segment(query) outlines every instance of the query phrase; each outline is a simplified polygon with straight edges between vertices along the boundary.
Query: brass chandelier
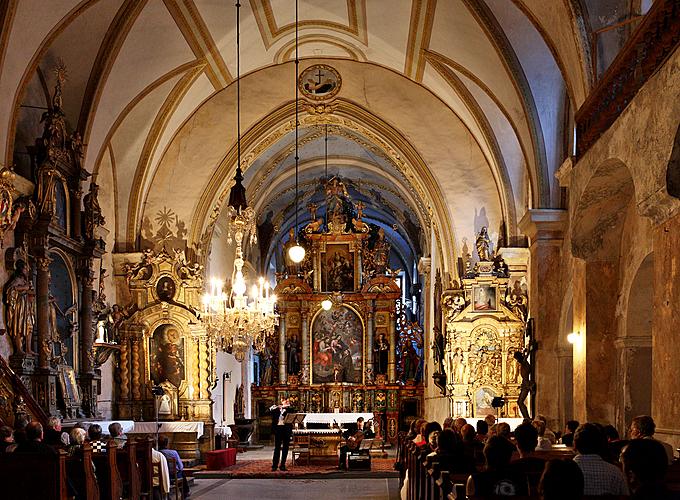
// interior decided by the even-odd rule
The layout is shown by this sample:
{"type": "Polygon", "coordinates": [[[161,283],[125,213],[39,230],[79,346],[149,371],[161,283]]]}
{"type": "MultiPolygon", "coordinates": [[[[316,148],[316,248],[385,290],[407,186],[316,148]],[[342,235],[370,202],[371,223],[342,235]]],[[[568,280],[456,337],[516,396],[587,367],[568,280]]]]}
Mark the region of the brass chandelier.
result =
{"type": "Polygon", "coordinates": [[[257,351],[263,351],[268,336],[272,335],[278,322],[278,315],[275,311],[276,295],[270,292],[269,282],[262,277],[252,286],[250,298],[246,293],[248,288],[243,272],[245,262],[243,256],[243,242],[245,235],[249,233],[249,243],[256,244],[256,215],[253,209],[247,205],[245,188],[242,183],[243,177],[241,166],[240,90],[240,2],[236,1],[237,86],[237,165],[234,179],[235,183],[231,188],[228,205],[228,218],[227,243],[235,245],[235,254],[230,293],[224,292],[225,282],[218,278],[211,278],[203,300],[203,310],[202,319],[210,335],[215,339],[217,348],[232,353],[238,361],[242,362],[251,346],[257,351]]]}

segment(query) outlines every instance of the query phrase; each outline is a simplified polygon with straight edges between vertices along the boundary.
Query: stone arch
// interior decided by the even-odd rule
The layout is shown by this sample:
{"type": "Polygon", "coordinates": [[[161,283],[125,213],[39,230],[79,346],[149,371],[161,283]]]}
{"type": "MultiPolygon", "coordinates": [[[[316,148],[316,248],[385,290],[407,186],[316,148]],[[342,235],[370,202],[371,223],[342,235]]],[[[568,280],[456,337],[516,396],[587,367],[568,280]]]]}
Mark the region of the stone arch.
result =
{"type": "Polygon", "coordinates": [[[675,135],[673,146],[667,168],[666,173],[666,185],[668,194],[676,198],[680,198],[680,127],[679,125],[675,135]]]}
{"type": "Polygon", "coordinates": [[[654,281],[654,253],[652,252],[643,258],[635,273],[629,289],[624,292],[627,296],[627,303],[622,313],[625,318],[624,328],[620,330],[620,337],[616,340],[619,350],[618,367],[620,385],[617,418],[617,424],[621,430],[628,428],[633,417],[644,414],[651,415],[652,357],[652,332],[654,281]]]}

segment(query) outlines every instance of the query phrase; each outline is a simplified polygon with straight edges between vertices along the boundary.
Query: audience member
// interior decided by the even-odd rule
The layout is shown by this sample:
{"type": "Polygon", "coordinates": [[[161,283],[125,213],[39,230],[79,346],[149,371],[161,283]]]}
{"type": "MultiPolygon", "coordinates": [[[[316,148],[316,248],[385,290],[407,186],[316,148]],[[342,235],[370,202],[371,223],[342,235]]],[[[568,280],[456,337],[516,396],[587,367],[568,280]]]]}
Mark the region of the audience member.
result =
{"type": "Polygon", "coordinates": [[[535,451],[538,441],[538,432],[532,424],[521,424],[516,428],[514,433],[517,449],[519,453],[519,458],[512,461],[510,468],[519,474],[524,474],[527,478],[530,486],[534,491],[537,487],[545,466],[545,459],[536,456],[535,451]]]}
{"type": "Polygon", "coordinates": [[[490,429],[496,422],[496,418],[495,415],[491,414],[487,414],[484,418],[484,420],[487,424],[490,429]]]}
{"type": "Polygon", "coordinates": [[[574,420],[569,420],[566,424],[565,434],[562,436],[561,443],[569,447],[573,447],[573,437],[576,430],[580,425],[578,421],[574,420]]]}
{"type": "Polygon", "coordinates": [[[106,452],[106,442],[102,438],[102,427],[98,424],[91,424],[88,429],[89,442],[92,448],[93,453],[106,452]]]}
{"type": "Polygon", "coordinates": [[[169,438],[165,435],[160,435],[158,443],[159,445],[159,451],[165,456],[168,463],[168,468],[170,476],[174,476],[176,474],[178,479],[181,479],[183,494],[184,499],[190,495],[188,483],[184,475],[184,465],[177,451],[169,448],[169,438]]]}
{"type": "Polygon", "coordinates": [[[424,419],[418,419],[416,422],[416,435],[412,441],[418,446],[422,446],[427,442],[423,435],[424,429],[428,422],[424,419]]]}
{"type": "Polygon", "coordinates": [[[550,428],[547,423],[547,419],[544,415],[538,414],[535,420],[539,420],[545,424],[545,428],[544,437],[548,439],[550,441],[551,445],[557,444],[557,439],[555,434],[550,428]]]}
{"type": "Polygon", "coordinates": [[[155,449],[152,449],[152,463],[160,463],[161,477],[159,481],[158,476],[154,475],[153,480],[153,500],[161,500],[165,499],[170,490],[170,481],[167,461],[164,455],[155,449]]]}
{"type": "Polygon", "coordinates": [[[465,418],[459,417],[457,418],[456,418],[453,424],[453,429],[454,431],[459,433],[460,435],[462,427],[467,424],[467,422],[465,418]]]}
{"type": "Polygon", "coordinates": [[[52,416],[48,418],[44,440],[45,444],[58,448],[62,448],[69,445],[69,437],[68,433],[62,431],[61,421],[58,417],[52,416]]]}
{"type": "Polygon", "coordinates": [[[478,420],[476,424],[476,437],[479,441],[483,443],[487,440],[489,428],[488,423],[484,420],[478,420]]]}
{"type": "Polygon", "coordinates": [[[475,463],[466,456],[463,452],[463,444],[459,434],[450,429],[444,429],[439,433],[437,441],[437,449],[428,456],[436,456],[441,466],[442,470],[447,470],[453,474],[469,474],[476,471],[475,463]]]}
{"type": "Polygon", "coordinates": [[[67,453],[72,456],[82,449],[82,446],[86,439],[87,433],[83,428],[79,427],[73,427],[70,433],[70,444],[67,449],[67,453]]]}
{"type": "Polygon", "coordinates": [[[546,463],[545,468],[540,480],[538,488],[540,496],[542,500],[579,500],[583,498],[584,492],[584,476],[579,467],[574,461],[566,460],[552,459],[546,463]]]}
{"type": "Polygon", "coordinates": [[[445,429],[452,429],[453,427],[454,420],[453,417],[446,417],[446,418],[443,423],[442,428],[445,429]]]}
{"type": "Polygon", "coordinates": [[[8,426],[2,426],[0,429],[0,453],[4,453],[7,452],[7,448],[14,444],[13,434],[13,430],[8,426]]]}
{"type": "Polygon", "coordinates": [[[550,450],[552,445],[549,439],[545,436],[546,428],[545,422],[538,420],[534,420],[532,423],[533,427],[537,430],[538,440],[537,444],[537,448],[543,450],[550,450]]]}
{"type": "Polygon", "coordinates": [[[511,434],[512,434],[510,425],[506,422],[499,422],[496,426],[496,435],[504,438],[508,440],[512,439],[511,438],[511,434]]]}
{"type": "Polygon", "coordinates": [[[461,432],[463,451],[468,460],[476,464],[482,464],[484,461],[483,448],[484,450],[484,444],[476,439],[476,432],[474,427],[470,424],[466,424],[462,427],[461,432]]]}
{"type": "Polygon", "coordinates": [[[26,440],[18,445],[13,453],[24,453],[47,454],[54,454],[56,453],[54,449],[43,442],[43,426],[38,422],[31,422],[26,427],[25,432],[26,440]]]}
{"type": "Polygon", "coordinates": [[[628,489],[622,473],[616,466],[605,461],[601,455],[606,444],[604,434],[593,424],[587,423],[580,426],[574,434],[574,444],[577,454],[574,459],[583,473],[584,481],[584,495],[628,495],[628,489]]]}
{"type": "Polygon", "coordinates": [[[607,425],[602,428],[607,441],[608,456],[605,458],[612,463],[618,464],[620,455],[623,448],[628,444],[629,440],[621,440],[618,432],[613,425],[607,425]]]}
{"type": "MultiPolygon", "coordinates": [[[[26,428],[29,424],[29,420],[24,416],[15,419],[14,430],[14,441],[17,446],[21,444],[26,441],[26,428]]],[[[12,452],[13,450],[7,450],[12,452]]]]}
{"type": "Polygon", "coordinates": [[[436,447],[436,439],[438,435],[442,430],[441,425],[437,422],[429,422],[425,424],[424,429],[422,433],[424,440],[424,445],[420,446],[428,445],[433,451],[436,447]]]}
{"type": "Polygon", "coordinates": [[[621,454],[621,461],[623,468],[623,472],[631,492],[631,498],[635,500],[659,500],[676,499],[678,496],[671,496],[665,485],[665,477],[668,467],[666,451],[659,441],[651,439],[633,439],[625,446],[621,454]]]}
{"type": "Polygon", "coordinates": [[[419,427],[419,421],[422,419],[416,419],[411,422],[409,431],[406,436],[406,440],[408,440],[413,441],[416,437],[418,435],[419,427]]]}
{"type": "Polygon", "coordinates": [[[114,422],[109,425],[108,430],[109,428],[109,434],[111,438],[115,443],[119,447],[123,447],[127,443],[127,439],[124,435],[122,425],[118,422],[114,422]]]}
{"type": "Polygon", "coordinates": [[[631,424],[630,431],[630,435],[631,439],[646,439],[658,441],[662,445],[666,452],[668,460],[668,464],[672,463],[674,459],[673,447],[668,443],[658,440],[653,437],[655,432],[656,426],[654,421],[651,416],[643,415],[634,418],[631,424]]]}
{"type": "Polygon", "coordinates": [[[493,495],[506,496],[528,495],[527,480],[510,469],[509,466],[514,448],[507,439],[499,436],[493,436],[488,441],[484,449],[484,454],[486,461],[486,468],[483,472],[472,474],[467,480],[466,491],[468,496],[484,497],[493,495]]]}

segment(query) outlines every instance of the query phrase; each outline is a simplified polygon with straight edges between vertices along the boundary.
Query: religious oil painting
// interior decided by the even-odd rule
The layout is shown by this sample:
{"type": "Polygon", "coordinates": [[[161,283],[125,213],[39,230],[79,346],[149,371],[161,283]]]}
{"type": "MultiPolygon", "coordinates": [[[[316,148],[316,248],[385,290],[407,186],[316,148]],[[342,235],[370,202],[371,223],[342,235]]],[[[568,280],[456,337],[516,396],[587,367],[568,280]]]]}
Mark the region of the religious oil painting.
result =
{"type": "Polygon", "coordinates": [[[73,403],[80,404],[81,400],[79,389],[73,368],[69,366],[63,365],[59,367],[59,381],[63,397],[73,403]]]}
{"type": "Polygon", "coordinates": [[[185,377],[185,352],[184,339],[181,337],[179,329],[174,325],[168,324],[164,324],[157,327],[149,341],[149,355],[150,375],[153,382],[158,385],[165,381],[169,382],[178,388],[185,377]]]}
{"type": "Polygon", "coordinates": [[[313,100],[325,100],[330,99],[336,95],[340,89],[341,83],[341,79],[339,73],[332,67],[325,65],[314,65],[302,71],[299,78],[298,85],[301,93],[306,97],[313,100]]]}
{"type": "Polygon", "coordinates": [[[312,383],[332,383],[337,382],[362,383],[363,375],[363,325],[361,319],[355,311],[345,306],[338,306],[326,311],[322,310],[315,318],[312,327],[312,383]]]}
{"type": "Polygon", "coordinates": [[[495,391],[488,387],[481,387],[474,392],[474,415],[477,417],[483,417],[489,414],[495,414],[495,410],[492,405],[492,401],[497,395],[495,391]]]}
{"type": "Polygon", "coordinates": [[[166,302],[172,301],[174,297],[176,289],[175,283],[172,278],[168,276],[164,276],[157,281],[156,288],[156,293],[159,299],[166,302]]]}
{"type": "Polygon", "coordinates": [[[473,286],[473,307],[474,311],[493,311],[497,310],[497,289],[495,286],[487,285],[473,286]]]}
{"type": "Polygon", "coordinates": [[[350,292],[354,291],[354,255],[350,250],[348,244],[328,244],[323,263],[324,267],[322,275],[322,289],[326,291],[345,291],[350,292]]]}

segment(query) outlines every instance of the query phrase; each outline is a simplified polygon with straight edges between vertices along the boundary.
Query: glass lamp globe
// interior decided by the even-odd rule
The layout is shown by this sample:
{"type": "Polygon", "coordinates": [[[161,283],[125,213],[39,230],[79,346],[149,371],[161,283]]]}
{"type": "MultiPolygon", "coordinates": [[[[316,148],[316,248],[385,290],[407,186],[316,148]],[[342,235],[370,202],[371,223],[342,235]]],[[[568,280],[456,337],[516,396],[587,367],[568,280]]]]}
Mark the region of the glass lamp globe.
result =
{"type": "Polygon", "coordinates": [[[322,309],[327,311],[331,309],[332,307],[332,303],[330,299],[325,299],[325,300],[321,302],[321,305],[322,309]]]}
{"type": "Polygon", "coordinates": [[[301,263],[305,256],[305,249],[298,244],[297,244],[289,249],[289,256],[292,262],[297,263],[301,263]]]}

